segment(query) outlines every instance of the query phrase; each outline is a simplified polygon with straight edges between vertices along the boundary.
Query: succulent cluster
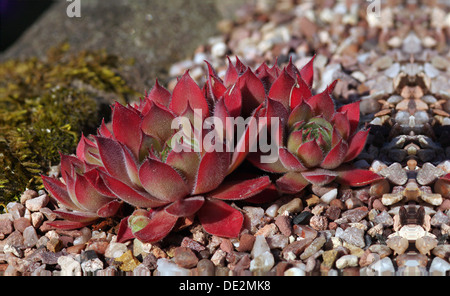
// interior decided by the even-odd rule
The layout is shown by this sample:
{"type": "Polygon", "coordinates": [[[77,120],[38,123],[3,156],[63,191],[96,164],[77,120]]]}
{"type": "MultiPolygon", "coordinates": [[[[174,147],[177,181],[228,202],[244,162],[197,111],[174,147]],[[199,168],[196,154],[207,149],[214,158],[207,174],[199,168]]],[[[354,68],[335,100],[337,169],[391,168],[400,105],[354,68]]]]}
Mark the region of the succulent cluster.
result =
{"type": "Polygon", "coordinates": [[[119,227],[118,240],[123,241],[135,237],[144,242],[154,242],[162,239],[175,229],[196,217],[208,233],[225,237],[235,237],[239,235],[244,219],[242,213],[226,201],[262,201],[279,197],[277,193],[297,193],[310,183],[322,185],[334,180],[352,186],[366,185],[382,177],[370,171],[352,168],[350,163],[364,147],[368,131],[356,131],[359,119],[359,104],[353,103],[336,110],[331,95],[333,85],[320,94],[313,95],[311,90],[313,78],[313,59],[300,71],[291,63],[281,70],[277,65],[270,67],[264,64],[254,71],[237,59],[235,64],[230,62],[223,80],[208,63],[208,78],[203,88],[199,87],[187,72],[179,79],[172,93],[157,83],[138,104],[124,106],[117,102],[113,107],[111,124],[102,123],[96,135],[82,136],[74,156],[60,154],[62,180],[42,176],[45,187],[64,209],[55,211],[65,220],[52,221],[51,226],[69,229],[82,227],[104,217],[120,216],[123,203],[136,207],[131,215],[122,219],[119,227]],[[262,151],[256,149],[264,131],[276,127],[275,132],[269,136],[276,153],[276,161],[261,162],[262,151]],[[252,174],[240,170],[242,162],[247,159],[264,173],[252,174]],[[246,124],[242,132],[230,124],[229,119],[243,118],[246,124]]]}

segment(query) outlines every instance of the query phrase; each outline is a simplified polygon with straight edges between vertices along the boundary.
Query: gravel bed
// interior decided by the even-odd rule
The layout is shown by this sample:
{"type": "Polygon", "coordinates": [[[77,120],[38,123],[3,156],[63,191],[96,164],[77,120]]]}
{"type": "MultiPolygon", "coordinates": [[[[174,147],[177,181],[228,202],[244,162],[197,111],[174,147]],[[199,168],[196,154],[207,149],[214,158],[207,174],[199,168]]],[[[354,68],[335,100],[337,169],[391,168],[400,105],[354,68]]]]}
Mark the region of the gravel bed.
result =
{"type": "Polygon", "coordinates": [[[335,79],[340,79],[333,94],[337,106],[361,100],[361,127],[367,126],[371,128],[367,145],[355,162],[358,167],[370,169],[386,178],[369,186],[353,188],[333,183],[323,187],[310,186],[297,195],[285,195],[271,203],[256,205],[236,202],[232,205],[244,214],[244,226],[239,238],[227,239],[207,234],[196,221],[186,221],[184,227],[155,244],[143,243],[136,239],[123,243],[116,242],[118,221],[108,220],[77,230],[60,230],[49,227],[46,222],[58,219],[54,211],[59,205],[44,191],[26,190],[17,202],[5,205],[5,213],[0,215],[0,272],[4,275],[95,275],[99,276],[126,275],[212,275],[221,276],[236,275],[321,276],[344,275],[450,275],[450,182],[441,178],[450,172],[450,148],[448,137],[450,130],[450,62],[446,40],[450,37],[450,9],[444,4],[422,6],[418,4],[390,5],[382,0],[380,17],[367,13],[367,5],[356,1],[271,1],[266,0],[245,6],[236,12],[236,20],[221,20],[217,25],[222,33],[199,47],[189,58],[173,65],[169,71],[173,79],[167,87],[170,91],[179,76],[189,69],[191,75],[199,84],[204,83],[207,59],[223,75],[229,58],[233,62],[236,56],[254,69],[264,62],[277,62],[280,66],[292,61],[299,69],[315,54],[314,92],[320,92],[335,79]]]}

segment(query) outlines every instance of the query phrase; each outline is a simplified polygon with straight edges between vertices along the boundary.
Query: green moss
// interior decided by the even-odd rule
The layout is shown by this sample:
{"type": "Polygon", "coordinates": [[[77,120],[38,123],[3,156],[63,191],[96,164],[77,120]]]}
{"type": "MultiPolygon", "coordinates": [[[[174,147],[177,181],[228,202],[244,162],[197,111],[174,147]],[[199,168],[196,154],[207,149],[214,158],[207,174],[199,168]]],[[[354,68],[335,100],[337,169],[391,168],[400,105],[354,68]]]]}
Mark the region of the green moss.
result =
{"type": "Polygon", "coordinates": [[[17,198],[26,187],[43,188],[39,174],[46,173],[49,167],[59,163],[59,152],[73,154],[82,132],[91,132],[99,125],[102,98],[111,97],[123,103],[131,96],[136,94],[119,75],[119,66],[125,62],[103,51],[90,52],[86,51],[71,55],[67,53],[68,45],[64,44],[49,51],[46,61],[31,58],[23,61],[10,60],[0,64],[0,169],[0,202],[6,202],[17,198]]]}

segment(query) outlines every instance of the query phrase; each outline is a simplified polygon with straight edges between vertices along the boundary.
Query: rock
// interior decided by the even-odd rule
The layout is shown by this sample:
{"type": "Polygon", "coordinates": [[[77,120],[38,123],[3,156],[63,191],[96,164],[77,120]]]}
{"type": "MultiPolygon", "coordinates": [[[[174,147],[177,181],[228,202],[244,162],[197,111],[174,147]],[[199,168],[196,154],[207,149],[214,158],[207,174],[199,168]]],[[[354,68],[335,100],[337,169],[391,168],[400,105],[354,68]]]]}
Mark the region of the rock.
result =
{"type": "Polygon", "coordinates": [[[50,252],[54,252],[55,253],[60,251],[63,247],[62,241],[60,239],[56,238],[51,238],[47,243],[46,247],[50,252]]]}
{"type": "Polygon", "coordinates": [[[269,244],[270,249],[282,249],[288,245],[289,241],[288,236],[281,234],[276,234],[272,236],[267,238],[268,246],[269,244]]]}
{"type": "Polygon", "coordinates": [[[255,207],[245,206],[244,208],[243,206],[244,214],[244,219],[245,217],[244,225],[253,233],[257,231],[257,227],[262,223],[262,220],[264,216],[264,209],[260,207],[255,207]]]}
{"type": "MultiPolygon", "coordinates": [[[[151,271],[148,267],[143,264],[139,264],[136,268],[133,269],[133,276],[151,276],[151,271]]],[[[97,274],[98,276],[98,273],[97,274]]]]}
{"type": "Polygon", "coordinates": [[[379,171],[379,174],[386,178],[392,183],[396,185],[402,185],[406,183],[408,179],[406,172],[403,169],[400,163],[396,162],[385,168],[379,171]]]}
{"type": "Polygon", "coordinates": [[[75,260],[72,256],[61,256],[57,259],[57,263],[60,265],[61,269],[61,276],[80,276],[82,275],[81,266],[79,262],[75,260]]]}
{"type": "Polygon", "coordinates": [[[236,249],[240,252],[247,252],[252,250],[255,240],[256,239],[254,235],[245,233],[241,235],[239,239],[239,247],[236,249]]]}
{"type": "Polygon", "coordinates": [[[305,270],[298,267],[291,267],[284,272],[284,276],[306,276],[306,274],[305,270]]]}
{"type": "Polygon", "coordinates": [[[386,241],[387,246],[394,251],[394,255],[401,255],[408,249],[409,245],[409,243],[407,239],[400,236],[395,236],[393,237],[392,237],[387,240],[386,241]]]}
{"type": "Polygon", "coordinates": [[[275,264],[275,260],[270,250],[262,253],[258,255],[251,260],[250,265],[250,271],[255,272],[259,271],[262,272],[266,272],[270,270],[274,265],[275,264]]]}
{"type": "Polygon", "coordinates": [[[328,219],[332,221],[336,220],[340,217],[341,211],[341,209],[339,207],[335,206],[329,206],[326,211],[325,214],[325,215],[328,219]]]}
{"type": "Polygon", "coordinates": [[[132,251],[130,250],[128,250],[119,257],[114,259],[116,260],[115,261],[123,263],[118,267],[123,271],[133,271],[140,263],[133,255],[132,251]]]}
{"type": "Polygon", "coordinates": [[[199,260],[198,259],[194,252],[189,248],[185,247],[177,247],[175,250],[173,259],[175,263],[181,267],[186,268],[192,268],[196,266],[199,260]]]}
{"type": "Polygon", "coordinates": [[[366,217],[368,213],[368,209],[365,207],[359,207],[349,210],[348,210],[342,213],[341,216],[342,218],[346,218],[349,222],[358,222],[365,218],[366,217]]]}
{"type": "Polygon", "coordinates": [[[44,215],[40,212],[33,212],[31,215],[31,224],[32,224],[34,228],[39,228],[44,220],[44,215]]]}
{"type": "Polygon", "coordinates": [[[390,258],[389,257],[385,257],[385,258],[379,260],[373,263],[367,267],[367,275],[376,276],[393,276],[395,272],[395,269],[393,264],[390,258]]]}
{"type": "Polygon", "coordinates": [[[418,238],[415,243],[416,248],[418,249],[420,253],[426,255],[430,255],[430,251],[435,248],[438,244],[438,240],[436,238],[429,236],[425,236],[418,238]]]}
{"type": "Polygon", "coordinates": [[[391,215],[386,212],[388,211],[384,211],[379,214],[373,219],[373,222],[377,224],[382,224],[385,226],[392,226],[394,223],[394,221],[391,215]]]}
{"type": "Polygon", "coordinates": [[[363,248],[365,247],[364,232],[363,230],[355,227],[347,227],[339,237],[340,238],[345,241],[349,243],[358,247],[363,248]]]}
{"type": "Polygon", "coordinates": [[[300,256],[300,260],[304,260],[308,258],[313,255],[320,250],[325,243],[326,241],[326,237],[323,235],[321,235],[315,239],[308,245],[304,251],[300,256]]]}
{"type": "Polygon", "coordinates": [[[277,216],[275,220],[275,225],[277,226],[281,233],[287,236],[289,236],[292,234],[292,230],[291,219],[290,220],[289,216],[281,215],[279,216],[277,216]]]}
{"type": "Polygon", "coordinates": [[[450,217],[442,212],[443,211],[438,210],[435,215],[433,215],[430,222],[432,226],[438,226],[442,224],[446,224],[450,223],[450,217]]]}
{"type": "Polygon", "coordinates": [[[102,270],[103,268],[103,262],[98,258],[93,258],[95,259],[90,259],[85,261],[81,263],[81,268],[83,271],[83,273],[90,273],[90,272],[94,273],[98,270],[102,270]]]}
{"type": "Polygon", "coordinates": [[[328,221],[326,217],[324,216],[320,216],[314,215],[316,216],[311,217],[310,222],[310,226],[314,229],[318,231],[322,231],[327,229],[328,225],[328,221]]]}
{"type": "Polygon", "coordinates": [[[13,223],[11,220],[7,219],[1,219],[0,222],[0,235],[6,236],[10,234],[14,231],[13,223]]]}
{"type": "Polygon", "coordinates": [[[121,256],[126,252],[128,251],[127,245],[123,244],[124,243],[110,242],[104,253],[105,257],[110,258],[117,258],[121,256]]]}
{"type": "Polygon", "coordinates": [[[438,257],[443,259],[447,259],[450,252],[450,244],[442,244],[444,245],[439,245],[435,247],[432,251],[432,254],[438,257]]]}
{"type": "Polygon", "coordinates": [[[321,196],[320,199],[327,204],[329,204],[332,200],[336,199],[336,198],[338,194],[338,189],[336,188],[329,191],[321,196]]]}
{"type": "Polygon", "coordinates": [[[14,229],[19,231],[23,233],[23,232],[27,227],[31,226],[31,224],[30,220],[24,217],[20,217],[20,218],[14,220],[13,225],[14,223],[14,229]]]}
{"type": "Polygon", "coordinates": [[[210,260],[214,263],[215,266],[223,266],[224,264],[227,253],[224,251],[220,249],[216,250],[210,260]]]}
{"type": "Polygon", "coordinates": [[[73,244],[76,245],[80,244],[84,244],[88,242],[92,235],[91,231],[89,228],[85,227],[81,229],[81,236],[79,236],[75,238],[73,244]]]}
{"type": "Polygon", "coordinates": [[[279,215],[283,214],[286,211],[290,214],[301,212],[303,210],[303,206],[302,201],[300,198],[293,198],[292,200],[285,204],[281,206],[280,207],[277,212],[278,212],[279,215]]]}
{"type": "Polygon", "coordinates": [[[403,267],[407,266],[412,267],[412,266],[423,267],[423,268],[427,267],[428,263],[428,257],[424,255],[413,252],[409,252],[411,253],[406,253],[399,256],[397,256],[396,260],[398,268],[399,267],[403,267]]]}
{"type": "Polygon", "coordinates": [[[354,255],[345,255],[341,257],[336,261],[336,268],[341,269],[343,269],[349,267],[354,267],[358,266],[358,257],[354,255]]]}
{"type": "Polygon", "coordinates": [[[210,259],[202,259],[198,262],[197,267],[198,275],[201,276],[214,276],[215,274],[215,266],[210,259]]]}
{"type": "Polygon", "coordinates": [[[265,252],[270,252],[270,248],[264,236],[256,236],[254,244],[251,252],[252,258],[255,258],[265,252]]]}
{"type": "Polygon", "coordinates": [[[40,210],[42,208],[46,206],[49,201],[49,198],[47,194],[44,194],[35,198],[30,199],[25,202],[25,207],[32,212],[36,212],[40,210]]]}
{"type": "Polygon", "coordinates": [[[383,195],[381,201],[383,205],[388,206],[392,205],[402,200],[403,198],[403,194],[401,193],[389,193],[383,195]]]}
{"type": "Polygon", "coordinates": [[[280,206],[277,204],[273,204],[267,208],[265,212],[267,216],[274,218],[277,214],[278,210],[280,206]]]}
{"type": "Polygon", "coordinates": [[[373,244],[368,248],[371,252],[376,253],[382,258],[389,256],[393,253],[392,252],[390,248],[388,246],[380,244],[373,244]]]}
{"type": "Polygon", "coordinates": [[[450,263],[443,259],[438,257],[435,257],[431,263],[429,270],[429,273],[433,276],[445,276],[450,269],[450,263]]]}
{"type": "Polygon", "coordinates": [[[366,250],[361,257],[360,256],[359,263],[360,267],[364,267],[369,265],[381,259],[380,255],[379,254],[370,252],[370,250],[366,250]]]}
{"type": "Polygon", "coordinates": [[[26,201],[29,200],[38,196],[38,193],[34,190],[26,189],[22,194],[20,198],[20,202],[21,204],[25,204],[26,201]]]}
{"type": "Polygon", "coordinates": [[[273,223],[271,223],[264,226],[258,230],[257,231],[255,234],[255,236],[260,236],[268,237],[274,235],[277,231],[278,233],[278,229],[277,226],[273,223]]]}
{"type": "Polygon", "coordinates": [[[336,259],[338,254],[338,250],[334,249],[326,251],[322,254],[323,261],[322,264],[327,267],[330,268],[332,268],[334,263],[336,259]]]}
{"type": "Polygon", "coordinates": [[[301,213],[294,217],[293,222],[295,224],[308,224],[310,220],[310,218],[314,215],[309,211],[306,210],[302,212],[301,213]]]}
{"type": "Polygon", "coordinates": [[[202,251],[206,249],[205,246],[204,246],[198,242],[188,237],[184,237],[181,243],[182,248],[183,247],[187,247],[193,250],[198,252],[202,251]]]}
{"type": "Polygon", "coordinates": [[[381,197],[382,197],[383,194],[391,192],[390,191],[390,187],[389,182],[385,179],[378,181],[372,183],[369,190],[370,196],[381,197]]]}
{"type": "Polygon", "coordinates": [[[157,260],[157,267],[156,271],[159,276],[189,276],[191,272],[187,269],[180,267],[175,263],[168,259],[164,258],[161,258],[157,260]]]}
{"type": "Polygon", "coordinates": [[[34,247],[36,244],[38,240],[38,236],[34,227],[32,226],[28,226],[23,232],[24,245],[29,248],[34,247]]]}

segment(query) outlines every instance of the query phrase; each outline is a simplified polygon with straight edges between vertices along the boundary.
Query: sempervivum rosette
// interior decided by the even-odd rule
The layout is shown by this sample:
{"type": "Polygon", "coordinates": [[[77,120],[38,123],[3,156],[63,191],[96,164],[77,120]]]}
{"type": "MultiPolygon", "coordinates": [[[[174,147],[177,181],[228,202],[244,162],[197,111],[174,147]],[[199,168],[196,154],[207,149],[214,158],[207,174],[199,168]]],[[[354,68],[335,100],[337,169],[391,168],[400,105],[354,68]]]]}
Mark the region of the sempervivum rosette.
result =
{"type": "MultiPolygon", "coordinates": [[[[245,159],[245,149],[239,149],[235,153],[222,149],[203,149],[203,142],[215,129],[204,124],[209,115],[217,115],[222,118],[230,115],[226,108],[223,99],[205,96],[206,91],[201,89],[186,72],[179,80],[172,94],[157,83],[148,95],[139,104],[124,106],[118,103],[114,105],[110,130],[103,122],[96,136],[82,137],[77,149],[77,157],[70,157],[76,165],[75,172],[78,167],[84,166],[83,170],[76,172],[77,180],[87,186],[84,191],[69,188],[71,183],[69,174],[63,174],[64,183],[55,179],[44,177],[44,186],[62,205],[70,199],[74,205],[78,205],[77,201],[89,199],[93,202],[101,195],[102,200],[123,201],[138,208],[135,213],[128,218],[122,220],[119,233],[119,242],[134,236],[144,242],[154,242],[162,239],[173,229],[179,219],[197,215],[206,232],[220,236],[234,237],[239,234],[243,221],[243,215],[223,200],[242,200],[256,195],[272,185],[268,176],[259,176],[243,180],[224,179],[245,159]],[[200,127],[196,126],[196,121],[200,122],[200,127]]],[[[86,207],[75,207],[71,206],[72,211],[60,215],[68,221],[60,221],[50,224],[57,227],[63,225],[67,228],[78,226],[79,218],[86,215],[86,207]]],[[[212,145],[216,148],[226,144],[224,139],[218,136],[213,138],[212,145]]],[[[248,147],[247,138],[243,136],[237,139],[237,146],[248,147]]]]}
{"type": "Polygon", "coordinates": [[[357,157],[364,147],[369,130],[357,130],[360,114],[358,102],[345,105],[336,110],[331,95],[336,81],[321,93],[313,95],[311,91],[313,79],[313,69],[312,60],[300,71],[291,63],[274,77],[265,80],[265,84],[269,91],[265,106],[258,110],[257,117],[265,119],[270,127],[274,124],[273,119],[278,119],[278,125],[272,135],[272,140],[278,152],[274,160],[262,162],[261,153],[254,153],[248,156],[253,164],[262,169],[269,172],[283,174],[276,182],[278,188],[285,193],[297,193],[304,189],[308,184],[325,185],[333,181],[351,186],[363,186],[382,178],[371,171],[351,167],[351,161],[357,157]],[[273,81],[269,85],[266,81],[273,81]]]}

